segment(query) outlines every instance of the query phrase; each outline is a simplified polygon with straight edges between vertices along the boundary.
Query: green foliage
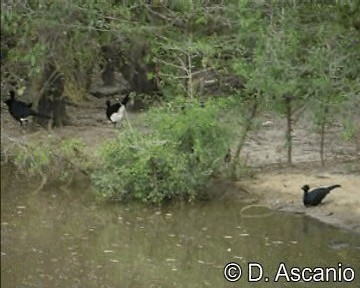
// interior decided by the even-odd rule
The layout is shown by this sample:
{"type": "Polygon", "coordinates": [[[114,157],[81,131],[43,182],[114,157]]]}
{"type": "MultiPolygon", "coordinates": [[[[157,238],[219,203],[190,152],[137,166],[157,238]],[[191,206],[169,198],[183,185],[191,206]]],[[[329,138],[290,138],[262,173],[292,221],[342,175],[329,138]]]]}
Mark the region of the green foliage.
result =
{"type": "Polygon", "coordinates": [[[9,52],[8,60],[12,63],[5,62],[5,66],[15,63],[12,68],[12,73],[24,78],[30,77],[34,80],[40,78],[46,63],[51,63],[65,78],[65,88],[67,95],[75,100],[80,100],[86,93],[85,88],[87,84],[81,75],[86,75],[92,70],[100,52],[99,46],[108,43],[113,38],[103,36],[109,30],[105,20],[108,14],[100,13],[100,9],[111,9],[107,1],[86,2],[84,6],[81,1],[62,2],[57,0],[46,3],[42,1],[25,2],[21,5],[11,1],[2,11],[1,20],[1,33],[6,35],[4,45],[9,52]]]}
{"type": "Polygon", "coordinates": [[[198,107],[198,103],[188,103],[183,109],[175,104],[164,108],[152,109],[146,117],[146,121],[151,125],[153,130],[147,134],[136,131],[127,131],[118,135],[117,139],[106,144],[100,152],[103,161],[91,177],[99,189],[99,193],[103,198],[121,200],[134,199],[154,203],[159,203],[176,198],[190,200],[196,197],[197,191],[207,183],[212,174],[216,172],[222,163],[227,147],[227,138],[228,132],[219,123],[217,117],[220,106],[217,102],[208,103],[204,108],[198,107]]]}
{"type": "Polygon", "coordinates": [[[14,161],[15,165],[29,177],[42,175],[51,176],[55,178],[59,177],[61,180],[65,180],[72,173],[79,170],[86,173],[86,170],[91,168],[89,159],[84,152],[85,145],[81,140],[70,138],[71,139],[66,139],[59,142],[54,139],[49,139],[49,141],[45,143],[40,143],[35,140],[30,141],[26,145],[22,143],[16,143],[14,161]]]}
{"type": "Polygon", "coordinates": [[[177,143],[179,150],[187,154],[192,161],[196,161],[196,168],[201,168],[203,175],[209,175],[215,171],[219,165],[219,161],[222,161],[227,147],[229,133],[220,118],[221,109],[227,106],[227,101],[222,100],[210,101],[206,102],[205,107],[201,107],[198,102],[191,102],[180,105],[172,109],[167,108],[160,108],[160,110],[166,110],[162,113],[157,109],[149,112],[149,119],[160,133],[166,139],[171,139],[177,143]]]}
{"type": "Polygon", "coordinates": [[[342,138],[346,141],[350,141],[355,142],[355,147],[356,145],[357,152],[360,152],[360,134],[359,115],[358,111],[360,111],[360,92],[356,94],[350,95],[348,96],[344,105],[344,112],[343,121],[342,138]]]}
{"type": "Polygon", "coordinates": [[[356,130],[359,130],[359,126],[355,123],[351,121],[347,121],[349,120],[347,118],[344,122],[344,127],[342,131],[342,136],[344,140],[349,141],[353,139],[358,131],[356,130]]]}
{"type": "Polygon", "coordinates": [[[101,152],[104,158],[101,167],[93,174],[92,178],[102,197],[112,199],[125,200],[130,198],[140,200],[158,203],[176,196],[181,196],[191,198],[193,192],[186,183],[186,167],[183,155],[177,155],[175,151],[175,147],[174,143],[162,142],[154,134],[145,138],[138,132],[128,132],[119,135],[116,143],[110,143],[106,145],[101,152]]]}
{"type": "Polygon", "coordinates": [[[86,147],[82,140],[75,138],[70,138],[61,141],[59,147],[59,152],[61,156],[62,157],[68,161],[69,166],[70,170],[76,168],[82,170],[83,172],[89,169],[91,169],[91,163],[87,154],[86,156],[85,149],[86,147]]]}
{"type": "MultiPolygon", "coordinates": [[[[150,111],[148,121],[153,127],[154,134],[135,137],[136,133],[118,136],[131,146],[139,143],[161,160],[161,170],[167,170],[174,151],[178,153],[179,163],[176,172],[184,169],[197,177],[186,179],[186,183],[201,182],[218,167],[225,144],[215,138],[223,132],[216,121],[218,105],[210,101],[203,110],[191,101],[203,97],[206,84],[221,86],[223,73],[230,78],[244,80],[238,95],[239,101],[232,104],[240,111],[238,131],[247,131],[253,129],[249,122],[256,121],[255,117],[247,117],[256,97],[259,109],[266,109],[286,116],[290,125],[306,108],[317,126],[324,128],[336,118],[340,109],[352,108],[353,113],[357,112],[353,105],[359,98],[360,76],[359,8],[359,1],[148,1],[57,1],[27,1],[18,5],[16,1],[7,1],[1,14],[2,49],[8,51],[3,67],[15,74],[34,77],[41,73],[45,62],[53,61],[58,71],[64,74],[66,80],[65,94],[73,100],[78,100],[88,92],[83,73],[88,76],[103,61],[100,48],[113,43],[129,69],[141,63],[132,62],[131,54],[136,45],[146,47],[139,57],[156,68],[148,72],[148,79],[158,79],[168,106],[150,111]],[[175,95],[185,95],[190,103],[182,110],[184,99],[177,100],[175,95]],[[167,152],[162,155],[157,155],[158,147],[167,152]],[[168,143],[158,146],[153,143],[168,143]]],[[[141,188],[112,189],[104,190],[107,197],[131,198],[141,188]]],[[[139,171],[150,169],[150,155],[147,160],[136,166],[139,171]]],[[[353,119],[346,119],[349,136],[355,133],[351,125],[353,119]]],[[[74,145],[70,144],[65,152],[76,157],[74,145]]],[[[194,188],[184,188],[184,195],[193,195],[194,188]]],[[[156,202],[167,197],[158,195],[148,201],[156,202]]],[[[287,145],[291,140],[291,128],[288,124],[287,145]]],[[[218,96],[230,96],[219,88],[218,96]]],[[[109,179],[118,177],[112,173],[109,165],[109,179]]],[[[233,82],[224,81],[224,86],[231,86],[233,82]]],[[[241,143],[246,140],[241,136],[237,135],[241,143]]],[[[128,148],[115,146],[116,151],[128,148]]],[[[173,183],[181,182],[169,176],[173,183]]],[[[138,198],[147,199],[147,193],[138,198]]],[[[106,187],[105,179],[100,183],[106,187]]]]}
{"type": "Polygon", "coordinates": [[[60,144],[60,148],[63,154],[68,157],[71,158],[73,158],[77,156],[77,154],[85,148],[85,144],[79,139],[73,138],[69,138],[71,139],[66,139],[61,141],[60,144]]]}
{"type": "Polygon", "coordinates": [[[25,171],[28,176],[30,177],[44,174],[47,170],[51,162],[52,158],[52,153],[49,146],[45,146],[33,144],[26,146],[19,146],[19,150],[14,159],[14,163],[20,170],[25,171]]]}

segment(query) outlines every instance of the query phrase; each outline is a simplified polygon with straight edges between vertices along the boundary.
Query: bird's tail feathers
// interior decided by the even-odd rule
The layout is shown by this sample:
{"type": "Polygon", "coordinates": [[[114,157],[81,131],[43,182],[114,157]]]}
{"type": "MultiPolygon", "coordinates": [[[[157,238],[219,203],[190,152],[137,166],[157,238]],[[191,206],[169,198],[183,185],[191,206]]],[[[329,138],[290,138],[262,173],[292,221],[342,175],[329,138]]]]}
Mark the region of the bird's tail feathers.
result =
{"type": "Polygon", "coordinates": [[[333,185],[328,187],[329,189],[330,190],[341,187],[341,185],[337,184],[335,185],[333,185]]]}
{"type": "Polygon", "coordinates": [[[128,102],[130,99],[130,94],[127,94],[123,100],[121,102],[122,105],[126,106],[128,102]]]}

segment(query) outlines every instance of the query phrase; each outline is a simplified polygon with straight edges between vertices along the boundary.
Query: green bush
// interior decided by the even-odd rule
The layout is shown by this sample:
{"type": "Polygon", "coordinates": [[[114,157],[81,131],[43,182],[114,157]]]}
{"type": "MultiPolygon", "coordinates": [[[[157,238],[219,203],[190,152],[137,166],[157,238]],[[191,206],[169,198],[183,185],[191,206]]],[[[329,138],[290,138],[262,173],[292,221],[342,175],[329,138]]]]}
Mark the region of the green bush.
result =
{"type": "Polygon", "coordinates": [[[52,153],[49,146],[30,143],[32,144],[22,145],[19,144],[17,148],[15,148],[16,154],[14,158],[14,163],[18,169],[24,172],[29,176],[41,175],[45,173],[48,169],[51,164],[53,157],[52,153]]]}
{"type": "Polygon", "coordinates": [[[90,169],[90,162],[84,151],[85,145],[81,140],[72,138],[59,141],[56,139],[51,137],[46,141],[44,142],[36,140],[31,140],[25,143],[19,141],[12,143],[13,147],[11,149],[12,153],[14,153],[14,158],[9,160],[14,162],[19,171],[28,177],[37,176],[46,176],[47,178],[64,180],[75,171],[79,170],[87,174],[87,169],[90,169]]]}
{"type": "Polygon", "coordinates": [[[107,199],[125,200],[134,199],[146,202],[158,203],[175,198],[190,200],[196,198],[196,192],[205,185],[213,173],[215,173],[223,162],[223,158],[227,150],[228,134],[226,129],[220,125],[217,117],[220,107],[219,103],[213,102],[203,108],[197,103],[182,105],[170,105],[164,108],[156,108],[148,112],[145,121],[151,125],[151,132],[147,133],[136,131],[127,131],[120,133],[115,140],[106,144],[100,152],[102,162],[92,176],[101,196],[107,199]]]}

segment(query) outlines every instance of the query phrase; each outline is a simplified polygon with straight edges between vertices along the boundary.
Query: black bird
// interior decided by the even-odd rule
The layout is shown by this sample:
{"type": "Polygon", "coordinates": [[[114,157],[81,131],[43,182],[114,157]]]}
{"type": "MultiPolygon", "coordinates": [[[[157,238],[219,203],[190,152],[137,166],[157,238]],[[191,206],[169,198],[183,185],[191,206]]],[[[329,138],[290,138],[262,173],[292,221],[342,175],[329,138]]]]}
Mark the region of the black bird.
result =
{"type": "Polygon", "coordinates": [[[10,92],[10,98],[3,102],[8,106],[8,108],[9,112],[14,119],[20,122],[21,125],[23,125],[23,122],[28,121],[28,117],[31,116],[35,116],[44,118],[49,119],[51,119],[51,117],[46,115],[41,114],[34,111],[31,107],[32,107],[32,103],[26,103],[15,99],[15,93],[12,89],[10,92]]]}
{"type": "Polygon", "coordinates": [[[227,163],[231,162],[231,157],[232,159],[231,153],[231,149],[229,148],[224,158],[224,162],[227,163]]]}
{"type": "Polygon", "coordinates": [[[106,101],[107,108],[106,111],[106,115],[109,120],[114,124],[114,127],[116,127],[116,124],[121,121],[124,115],[125,109],[127,104],[130,99],[129,93],[122,101],[114,104],[111,104],[111,101],[109,100],[106,101]]]}
{"type": "Polygon", "coordinates": [[[337,184],[335,185],[320,187],[315,188],[310,191],[309,192],[310,189],[309,185],[304,185],[301,189],[304,191],[303,202],[306,207],[311,206],[316,206],[321,203],[321,202],[331,190],[342,186],[337,184]]]}

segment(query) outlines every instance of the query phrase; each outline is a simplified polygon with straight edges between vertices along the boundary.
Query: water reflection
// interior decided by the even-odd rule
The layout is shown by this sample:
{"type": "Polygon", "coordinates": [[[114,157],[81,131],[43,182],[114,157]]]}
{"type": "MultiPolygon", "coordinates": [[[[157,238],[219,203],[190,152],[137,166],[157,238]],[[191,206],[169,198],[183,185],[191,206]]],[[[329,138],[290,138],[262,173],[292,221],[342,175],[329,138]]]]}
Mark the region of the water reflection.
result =
{"type": "MultiPolygon", "coordinates": [[[[264,283],[247,283],[242,280],[234,284],[226,282],[223,276],[224,265],[232,260],[244,266],[249,262],[260,262],[268,274],[273,275],[281,261],[290,266],[337,266],[339,262],[357,269],[360,265],[360,242],[359,235],[325,225],[304,216],[266,211],[255,211],[259,215],[263,214],[267,217],[243,217],[240,211],[245,206],[241,202],[224,200],[186,205],[178,204],[162,208],[145,206],[137,204],[120,205],[96,203],[89,192],[90,188],[85,181],[67,189],[56,187],[48,187],[43,191],[33,193],[34,188],[7,180],[6,186],[2,186],[1,217],[1,287],[221,287],[264,287],[264,283]]],[[[319,284],[299,283],[300,287],[329,287],[329,283],[319,284]]],[[[356,287],[354,283],[346,284],[331,284],[331,287],[356,287]]],[[[282,283],[280,287],[293,287],[295,284],[282,283]]],[[[247,214],[252,212],[248,209],[247,214]]]]}

